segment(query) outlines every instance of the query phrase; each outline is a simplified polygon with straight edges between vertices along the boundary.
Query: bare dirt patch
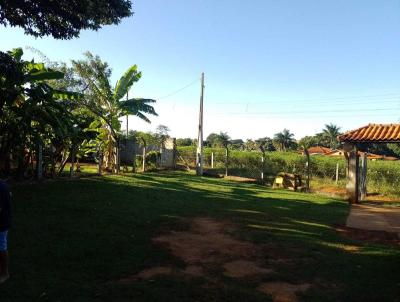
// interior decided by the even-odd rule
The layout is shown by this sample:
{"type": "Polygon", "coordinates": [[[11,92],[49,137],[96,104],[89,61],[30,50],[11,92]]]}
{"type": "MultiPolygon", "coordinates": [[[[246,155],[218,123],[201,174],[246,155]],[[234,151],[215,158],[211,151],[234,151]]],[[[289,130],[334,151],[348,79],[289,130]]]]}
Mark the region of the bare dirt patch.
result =
{"type": "Polygon", "coordinates": [[[237,182],[250,183],[259,183],[259,180],[253,178],[249,178],[236,176],[224,176],[223,175],[224,179],[235,181],[237,182]]]}
{"type": "Polygon", "coordinates": [[[385,244],[391,245],[400,246],[400,240],[399,236],[395,233],[391,233],[383,231],[364,230],[355,228],[348,227],[343,225],[336,225],[335,230],[341,235],[345,237],[361,241],[368,241],[366,242],[385,244]]]}
{"type": "Polygon", "coordinates": [[[157,237],[153,241],[166,247],[170,250],[172,254],[181,259],[188,264],[213,264],[220,263],[239,258],[248,258],[256,255],[259,248],[255,245],[251,243],[238,240],[225,232],[233,228],[230,225],[207,218],[197,218],[192,221],[190,231],[175,232],[157,237]]]}
{"type": "Polygon", "coordinates": [[[312,192],[335,198],[343,198],[347,195],[346,190],[347,189],[339,187],[335,186],[322,186],[312,189],[312,192]]]}
{"type": "Polygon", "coordinates": [[[311,285],[307,283],[299,284],[292,284],[285,282],[270,282],[266,283],[263,283],[256,289],[264,293],[272,296],[274,302],[294,302],[298,301],[298,297],[297,297],[296,293],[303,292],[310,288],[311,285]]]}
{"type": "Polygon", "coordinates": [[[169,250],[176,258],[182,260],[187,266],[183,268],[160,266],[147,269],[129,278],[121,279],[120,283],[127,284],[161,276],[178,276],[186,278],[203,278],[206,283],[202,286],[216,288],[225,287],[226,277],[236,279],[248,279],[252,282],[259,283],[258,290],[274,297],[274,301],[297,301],[296,292],[304,291],[311,285],[307,284],[296,285],[282,282],[262,283],[265,278],[269,278],[272,274],[276,274],[272,268],[276,265],[289,265],[291,258],[286,254],[291,254],[292,258],[298,256],[302,259],[304,251],[294,249],[286,252],[274,244],[260,245],[238,239],[233,236],[235,229],[231,223],[224,221],[218,221],[214,219],[200,217],[187,222],[188,229],[181,231],[173,231],[159,236],[153,239],[154,243],[169,250]]]}

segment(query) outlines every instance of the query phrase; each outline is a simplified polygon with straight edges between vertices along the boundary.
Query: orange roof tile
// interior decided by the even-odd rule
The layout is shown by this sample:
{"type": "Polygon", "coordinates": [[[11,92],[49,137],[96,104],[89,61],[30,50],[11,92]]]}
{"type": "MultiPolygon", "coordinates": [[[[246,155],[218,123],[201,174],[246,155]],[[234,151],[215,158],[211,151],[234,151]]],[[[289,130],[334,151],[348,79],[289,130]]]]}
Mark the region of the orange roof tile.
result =
{"type": "Polygon", "coordinates": [[[331,153],[333,150],[329,148],[320,146],[316,146],[308,148],[308,152],[311,154],[324,154],[331,153]]]}
{"type": "Polygon", "coordinates": [[[370,124],[355,130],[349,131],[337,137],[342,142],[358,142],[381,143],[400,142],[400,124],[370,124]]]}

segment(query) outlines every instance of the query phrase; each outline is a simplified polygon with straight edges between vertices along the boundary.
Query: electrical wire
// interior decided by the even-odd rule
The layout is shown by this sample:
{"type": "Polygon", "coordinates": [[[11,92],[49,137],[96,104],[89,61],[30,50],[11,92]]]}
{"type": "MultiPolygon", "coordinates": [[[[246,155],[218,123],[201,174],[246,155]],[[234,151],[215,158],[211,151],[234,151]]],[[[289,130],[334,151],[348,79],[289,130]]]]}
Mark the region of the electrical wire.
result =
{"type": "Polygon", "coordinates": [[[186,85],[185,86],[170,93],[158,98],[158,100],[165,99],[177,94],[186,89],[190,87],[196,83],[199,83],[197,82],[201,79],[196,79],[196,80],[186,85]]]}

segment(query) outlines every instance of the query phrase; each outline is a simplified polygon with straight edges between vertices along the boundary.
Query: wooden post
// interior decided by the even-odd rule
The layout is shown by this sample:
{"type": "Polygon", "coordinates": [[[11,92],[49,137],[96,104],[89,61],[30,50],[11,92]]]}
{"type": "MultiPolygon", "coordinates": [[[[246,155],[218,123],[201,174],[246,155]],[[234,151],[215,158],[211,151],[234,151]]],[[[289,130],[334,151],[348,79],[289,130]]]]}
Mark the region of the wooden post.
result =
{"type": "Polygon", "coordinates": [[[176,169],[177,159],[177,149],[176,138],[173,138],[173,167],[174,171],[176,169]]]}
{"type": "Polygon", "coordinates": [[[228,176],[228,171],[229,173],[228,169],[229,155],[228,147],[225,147],[225,176],[228,176]]]}
{"type": "Polygon", "coordinates": [[[358,203],[359,201],[359,159],[356,147],[355,147],[349,152],[348,161],[348,165],[349,169],[348,174],[348,182],[346,186],[347,193],[350,205],[351,204],[358,203]]]}
{"type": "Polygon", "coordinates": [[[264,155],[262,155],[261,160],[262,164],[261,177],[261,182],[264,183],[264,174],[265,162],[264,155]]]}
{"type": "Polygon", "coordinates": [[[339,174],[339,162],[337,162],[336,167],[336,171],[335,180],[336,186],[338,184],[339,174]]]}
{"type": "Polygon", "coordinates": [[[116,142],[115,152],[116,158],[115,172],[118,174],[120,173],[120,143],[119,138],[116,142]]]}
{"type": "Polygon", "coordinates": [[[214,152],[211,152],[211,167],[213,170],[214,166],[214,152]]]}
{"type": "Polygon", "coordinates": [[[309,152],[307,148],[304,148],[304,153],[306,156],[306,190],[309,191],[310,189],[310,157],[309,152]]]}
{"type": "Polygon", "coordinates": [[[103,155],[100,145],[98,148],[98,174],[101,175],[102,175],[102,169],[103,159],[103,155]]]}
{"type": "Polygon", "coordinates": [[[43,149],[42,144],[40,144],[38,145],[37,162],[37,177],[39,180],[42,179],[43,175],[43,149]]]}
{"type": "Polygon", "coordinates": [[[143,156],[142,168],[142,172],[146,172],[145,171],[146,162],[145,164],[146,161],[146,146],[143,146],[143,154],[142,158],[143,156]]]}
{"type": "Polygon", "coordinates": [[[71,160],[70,173],[70,177],[73,177],[74,175],[75,164],[76,152],[74,144],[71,148],[71,160]]]}
{"type": "Polygon", "coordinates": [[[132,172],[135,173],[136,173],[136,151],[134,146],[133,161],[132,168],[132,172]]]}
{"type": "Polygon", "coordinates": [[[361,160],[361,169],[360,190],[361,195],[360,199],[363,200],[364,200],[367,195],[367,154],[365,151],[361,160]]]}

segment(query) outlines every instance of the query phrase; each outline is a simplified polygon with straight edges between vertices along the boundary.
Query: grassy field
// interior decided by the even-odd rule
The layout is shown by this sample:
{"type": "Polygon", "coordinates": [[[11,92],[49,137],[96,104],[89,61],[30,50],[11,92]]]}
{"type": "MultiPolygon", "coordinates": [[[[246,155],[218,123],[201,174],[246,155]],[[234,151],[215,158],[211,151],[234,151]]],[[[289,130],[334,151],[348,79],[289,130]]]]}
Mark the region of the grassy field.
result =
{"type": "Polygon", "coordinates": [[[133,176],[109,176],[18,185],[13,187],[14,224],[10,233],[11,279],[0,287],[0,301],[205,301],[268,301],[271,297],[255,289],[265,282],[309,283],[310,287],[299,296],[301,301],[400,301],[400,250],[395,247],[366,243],[342,237],[335,231],[334,225],[344,223],[349,207],[344,201],[309,194],[273,190],[253,184],[240,183],[211,178],[198,178],[185,172],[140,174],[133,176]],[[170,266],[184,270],[186,263],[163,246],[153,242],[152,238],[175,231],[186,231],[194,217],[207,217],[230,225],[227,231],[232,238],[257,246],[257,261],[270,270],[269,274],[248,278],[229,278],[220,266],[208,267],[205,276],[191,277],[180,274],[154,276],[148,279],[138,279],[123,285],[119,280],[156,266],[170,266]]]}

